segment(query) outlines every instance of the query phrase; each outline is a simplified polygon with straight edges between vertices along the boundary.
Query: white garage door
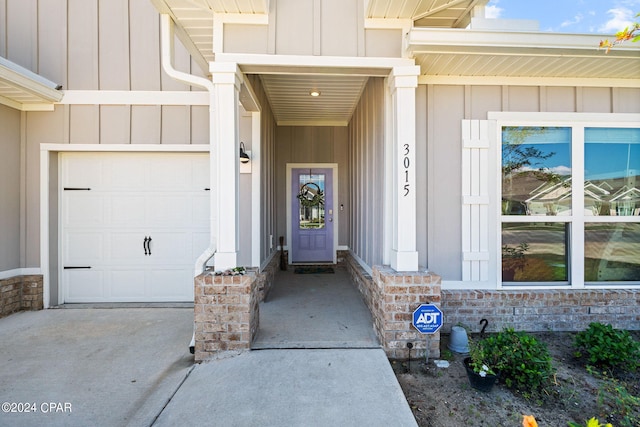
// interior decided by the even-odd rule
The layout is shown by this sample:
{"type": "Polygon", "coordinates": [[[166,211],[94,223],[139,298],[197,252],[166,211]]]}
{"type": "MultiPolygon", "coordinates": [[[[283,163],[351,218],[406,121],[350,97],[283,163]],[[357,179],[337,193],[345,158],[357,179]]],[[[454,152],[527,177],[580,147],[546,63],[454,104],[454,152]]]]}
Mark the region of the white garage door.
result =
{"type": "Polygon", "coordinates": [[[193,276],[195,261],[207,246],[209,239],[209,153],[63,153],[61,160],[61,214],[62,236],[61,277],[64,302],[154,302],[193,301],[193,276]]]}

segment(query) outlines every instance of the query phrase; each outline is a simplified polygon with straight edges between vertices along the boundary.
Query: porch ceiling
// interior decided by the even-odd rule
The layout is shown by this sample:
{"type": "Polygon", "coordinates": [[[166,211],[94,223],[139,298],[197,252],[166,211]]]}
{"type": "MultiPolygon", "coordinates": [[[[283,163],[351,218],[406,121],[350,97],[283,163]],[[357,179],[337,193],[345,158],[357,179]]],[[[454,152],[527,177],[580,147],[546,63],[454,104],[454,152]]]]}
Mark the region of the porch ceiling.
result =
{"type": "Polygon", "coordinates": [[[0,56],[0,103],[16,109],[24,111],[51,110],[54,108],[53,103],[62,100],[62,92],[59,91],[56,84],[0,56]]]}
{"type": "Polygon", "coordinates": [[[271,106],[278,125],[323,125],[342,126],[347,125],[363,90],[368,78],[361,76],[294,75],[272,74],[262,74],[261,78],[265,91],[270,101],[271,106]],[[320,95],[314,97],[309,94],[313,90],[318,91],[320,95]]]}

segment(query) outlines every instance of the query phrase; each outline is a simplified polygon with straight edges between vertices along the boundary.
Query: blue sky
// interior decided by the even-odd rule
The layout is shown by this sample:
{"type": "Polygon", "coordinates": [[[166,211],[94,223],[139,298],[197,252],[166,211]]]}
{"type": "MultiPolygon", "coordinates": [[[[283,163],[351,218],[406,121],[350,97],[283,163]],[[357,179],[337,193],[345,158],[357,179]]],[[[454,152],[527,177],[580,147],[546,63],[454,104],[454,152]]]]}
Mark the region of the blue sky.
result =
{"type": "Polygon", "coordinates": [[[487,4],[486,17],[509,19],[533,19],[540,22],[540,31],[546,31],[568,33],[587,33],[611,35],[623,29],[634,21],[634,17],[640,10],[640,0],[492,0],[487,4]]]}

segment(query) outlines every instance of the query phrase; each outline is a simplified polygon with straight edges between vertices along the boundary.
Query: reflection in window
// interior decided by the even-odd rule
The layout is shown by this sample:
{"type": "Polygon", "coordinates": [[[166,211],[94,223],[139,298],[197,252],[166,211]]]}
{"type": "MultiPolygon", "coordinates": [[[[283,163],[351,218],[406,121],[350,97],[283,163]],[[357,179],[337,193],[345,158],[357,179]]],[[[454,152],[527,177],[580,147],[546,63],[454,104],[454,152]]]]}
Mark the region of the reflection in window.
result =
{"type": "Polygon", "coordinates": [[[547,282],[568,281],[568,249],[567,245],[568,227],[567,223],[502,223],[502,282],[547,282]]]}
{"type": "Polygon", "coordinates": [[[299,186],[300,190],[297,197],[299,201],[299,229],[317,229],[324,228],[325,224],[325,174],[299,174],[299,186]]]}
{"type": "Polygon", "coordinates": [[[502,215],[571,215],[571,129],[554,127],[504,127],[502,133],[502,215]]]}
{"type": "Polygon", "coordinates": [[[590,216],[640,216],[640,129],[618,128],[585,128],[585,215],[590,216]]]}
{"type": "Polygon", "coordinates": [[[585,282],[636,281],[640,281],[640,223],[593,223],[585,225],[585,282]]]}

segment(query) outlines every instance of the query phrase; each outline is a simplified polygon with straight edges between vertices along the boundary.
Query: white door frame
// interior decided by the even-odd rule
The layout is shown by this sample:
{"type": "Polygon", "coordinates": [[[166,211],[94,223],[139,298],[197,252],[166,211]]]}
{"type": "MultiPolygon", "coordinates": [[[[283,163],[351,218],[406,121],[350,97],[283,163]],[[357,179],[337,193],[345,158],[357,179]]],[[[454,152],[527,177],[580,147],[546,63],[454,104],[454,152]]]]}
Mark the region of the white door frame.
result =
{"type": "MultiPolygon", "coordinates": [[[[50,307],[51,282],[50,277],[52,272],[50,262],[50,208],[49,204],[51,197],[50,191],[51,155],[66,152],[126,152],[133,153],[137,152],[158,153],[180,153],[209,152],[210,145],[198,145],[122,144],[105,145],[101,144],[41,144],[40,149],[40,261],[43,278],[43,305],[45,309],[50,307]]],[[[61,245],[62,239],[60,233],[62,229],[60,210],[60,204],[58,204],[56,245],[58,254],[61,255],[61,245]]],[[[60,285],[62,282],[60,264],[59,259],[54,271],[57,270],[58,296],[57,304],[62,304],[64,300],[63,290],[60,285]]],[[[56,175],[53,179],[57,179],[57,187],[59,191],[61,176],[56,166],[56,175]]],[[[55,197],[59,200],[59,193],[55,197]]]]}
{"type": "MultiPolygon", "coordinates": [[[[292,264],[292,256],[290,240],[292,233],[293,220],[291,212],[292,210],[292,197],[291,193],[292,179],[292,170],[297,168],[310,169],[321,168],[328,169],[332,169],[333,179],[333,200],[334,212],[338,204],[338,190],[339,186],[338,173],[338,163],[286,163],[286,205],[287,237],[288,263],[292,264]]],[[[333,263],[337,263],[338,236],[339,234],[339,215],[334,213],[333,246],[333,263]]]]}

